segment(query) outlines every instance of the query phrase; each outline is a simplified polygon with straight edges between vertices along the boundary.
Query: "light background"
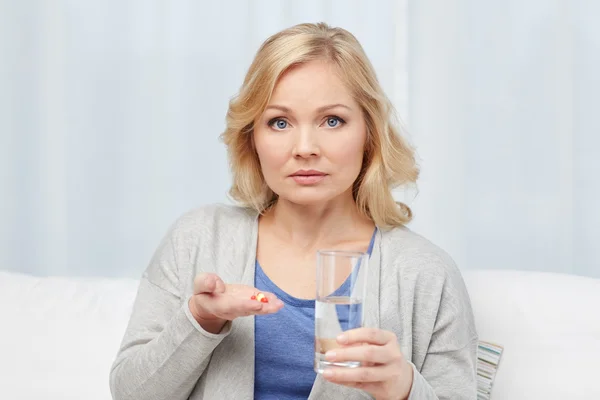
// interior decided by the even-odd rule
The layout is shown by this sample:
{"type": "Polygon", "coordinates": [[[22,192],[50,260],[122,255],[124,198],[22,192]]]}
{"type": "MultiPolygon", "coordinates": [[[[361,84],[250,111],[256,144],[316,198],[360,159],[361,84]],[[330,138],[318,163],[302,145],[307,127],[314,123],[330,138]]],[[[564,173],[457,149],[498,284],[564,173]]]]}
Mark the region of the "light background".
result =
{"type": "Polygon", "coordinates": [[[358,37],[377,70],[378,77],[408,128],[409,139],[417,148],[422,171],[418,194],[411,190],[397,192],[398,198],[412,205],[416,217],[410,227],[448,251],[462,269],[497,268],[553,271],[600,277],[600,209],[595,205],[600,197],[599,123],[600,63],[600,3],[591,0],[461,1],[456,0],[298,1],[66,1],[0,0],[0,268],[42,275],[139,276],[169,225],[183,212],[206,203],[225,202],[230,181],[225,151],[217,136],[223,131],[228,99],[236,93],[258,45],[271,34],[296,23],[323,21],[348,29],[358,37]]]}

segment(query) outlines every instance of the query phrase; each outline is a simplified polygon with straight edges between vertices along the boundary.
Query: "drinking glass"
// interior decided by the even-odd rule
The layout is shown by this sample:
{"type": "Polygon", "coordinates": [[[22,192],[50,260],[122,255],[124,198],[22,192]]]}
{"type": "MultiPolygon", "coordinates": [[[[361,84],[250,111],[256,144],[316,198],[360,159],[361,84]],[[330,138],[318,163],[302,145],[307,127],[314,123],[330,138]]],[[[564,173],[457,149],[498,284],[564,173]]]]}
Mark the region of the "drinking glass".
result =
{"type": "Polygon", "coordinates": [[[365,296],[368,267],[368,254],[361,252],[326,250],[319,250],[317,255],[316,297],[315,312],[315,345],[314,368],[317,373],[322,373],[326,368],[331,366],[353,368],[360,366],[360,362],[356,361],[336,362],[329,362],[325,360],[325,352],[341,347],[336,342],[337,336],[348,330],[362,327],[364,323],[363,304],[365,296]]]}

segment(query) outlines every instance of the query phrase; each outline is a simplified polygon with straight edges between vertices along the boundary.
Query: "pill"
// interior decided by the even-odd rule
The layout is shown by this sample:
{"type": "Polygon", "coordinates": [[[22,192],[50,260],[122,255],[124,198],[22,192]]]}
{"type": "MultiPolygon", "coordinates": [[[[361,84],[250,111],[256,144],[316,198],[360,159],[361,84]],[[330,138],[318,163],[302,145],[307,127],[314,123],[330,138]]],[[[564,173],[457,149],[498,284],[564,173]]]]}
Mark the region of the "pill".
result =
{"type": "Polygon", "coordinates": [[[260,301],[263,303],[268,303],[268,299],[266,297],[262,297],[260,301]]]}
{"type": "Polygon", "coordinates": [[[251,298],[251,300],[256,300],[256,296],[254,295],[252,295],[251,298]]]}

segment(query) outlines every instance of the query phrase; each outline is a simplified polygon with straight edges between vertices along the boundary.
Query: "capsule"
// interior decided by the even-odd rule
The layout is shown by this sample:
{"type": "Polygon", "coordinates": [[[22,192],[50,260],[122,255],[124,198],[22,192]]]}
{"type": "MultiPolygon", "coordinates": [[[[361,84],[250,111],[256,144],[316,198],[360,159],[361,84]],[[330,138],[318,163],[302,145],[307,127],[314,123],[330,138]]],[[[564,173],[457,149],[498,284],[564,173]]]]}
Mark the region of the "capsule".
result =
{"type": "Polygon", "coordinates": [[[263,303],[268,303],[268,299],[261,291],[254,296],[251,297],[251,299],[259,301],[263,303]]]}

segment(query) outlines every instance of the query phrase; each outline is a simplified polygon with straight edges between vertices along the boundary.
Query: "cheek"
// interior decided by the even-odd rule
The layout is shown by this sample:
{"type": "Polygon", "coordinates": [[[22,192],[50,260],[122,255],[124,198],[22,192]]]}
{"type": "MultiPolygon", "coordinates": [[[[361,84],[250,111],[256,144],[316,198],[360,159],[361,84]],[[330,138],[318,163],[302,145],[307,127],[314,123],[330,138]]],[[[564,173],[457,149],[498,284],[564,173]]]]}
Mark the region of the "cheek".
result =
{"type": "Polygon", "coordinates": [[[331,149],[329,153],[329,158],[342,168],[344,174],[357,174],[361,168],[365,145],[365,140],[364,135],[356,135],[352,140],[338,141],[335,146],[331,146],[331,149]]]}
{"type": "Polygon", "coordinates": [[[287,157],[284,151],[282,151],[281,146],[276,143],[268,143],[259,139],[255,143],[256,150],[263,173],[266,176],[273,172],[285,164],[287,160],[287,157]]]}

